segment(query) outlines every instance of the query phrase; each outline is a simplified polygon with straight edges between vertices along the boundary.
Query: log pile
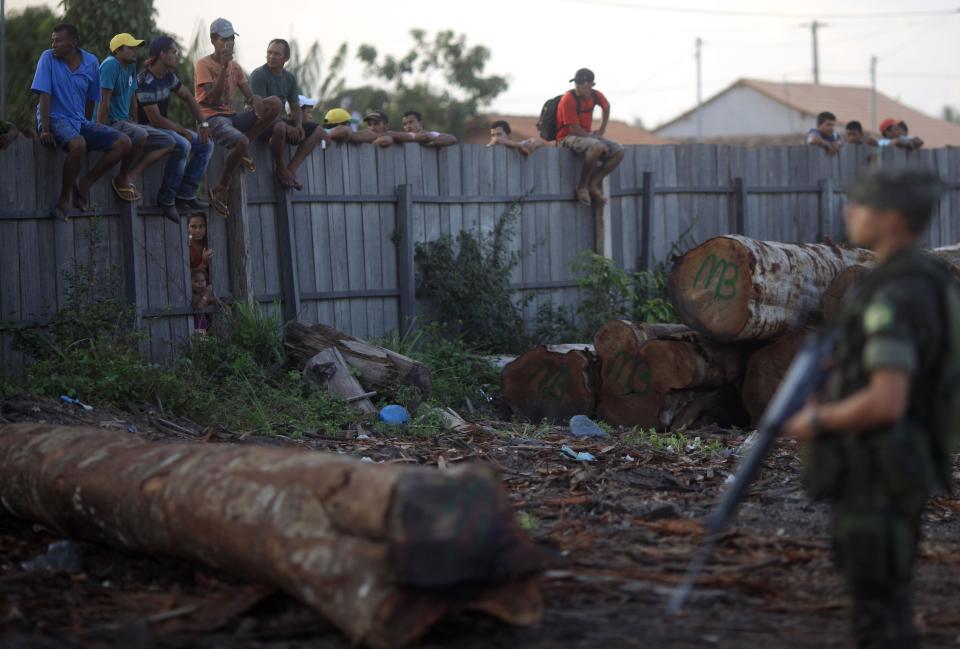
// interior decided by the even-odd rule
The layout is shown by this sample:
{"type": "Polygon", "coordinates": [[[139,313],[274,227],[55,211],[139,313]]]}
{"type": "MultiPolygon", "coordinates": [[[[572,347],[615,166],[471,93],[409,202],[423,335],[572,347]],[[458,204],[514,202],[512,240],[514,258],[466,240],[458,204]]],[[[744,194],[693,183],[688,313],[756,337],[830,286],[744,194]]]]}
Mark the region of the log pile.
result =
{"type": "MultiPolygon", "coordinates": [[[[709,239],[678,258],[667,281],[668,294],[683,324],[665,325],[613,320],[596,332],[590,353],[580,348],[572,358],[543,346],[523,355],[503,370],[503,396],[516,415],[536,421],[543,417],[559,422],[575,414],[594,415],[612,425],[669,428],[689,427],[709,414],[723,424],[739,423],[738,419],[758,420],[796,354],[807,332],[835,318],[875,259],[872,252],[862,249],[845,249],[833,243],[799,245],[759,241],[733,234],[709,239]]],[[[952,267],[960,279],[960,244],[929,251],[952,267]]]]}
{"type": "Polygon", "coordinates": [[[63,534],[132,550],[189,560],[272,585],[314,607],[349,637],[354,646],[364,643],[377,649],[393,649],[413,642],[449,610],[481,610],[513,624],[528,625],[539,621],[543,612],[537,577],[544,564],[540,553],[515,521],[512,504],[492,471],[478,463],[446,472],[407,465],[372,465],[342,456],[277,448],[218,444],[158,444],[111,430],[31,424],[0,425],[0,512],[40,523],[63,534]]]}

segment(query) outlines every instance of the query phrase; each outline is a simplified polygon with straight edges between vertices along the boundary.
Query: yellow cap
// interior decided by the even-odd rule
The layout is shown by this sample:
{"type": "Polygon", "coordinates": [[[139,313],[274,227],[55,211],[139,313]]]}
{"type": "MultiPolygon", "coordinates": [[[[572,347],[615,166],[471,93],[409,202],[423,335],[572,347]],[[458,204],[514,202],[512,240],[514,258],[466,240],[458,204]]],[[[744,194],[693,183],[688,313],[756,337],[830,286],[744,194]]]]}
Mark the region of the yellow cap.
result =
{"type": "Polygon", "coordinates": [[[349,112],[342,108],[335,108],[328,110],[324,117],[325,124],[339,124],[351,121],[351,116],[349,112]]]}
{"type": "Polygon", "coordinates": [[[137,39],[129,33],[121,33],[114,36],[111,40],[109,46],[110,53],[116,52],[120,47],[124,46],[137,47],[143,44],[144,40],[137,39]]]}

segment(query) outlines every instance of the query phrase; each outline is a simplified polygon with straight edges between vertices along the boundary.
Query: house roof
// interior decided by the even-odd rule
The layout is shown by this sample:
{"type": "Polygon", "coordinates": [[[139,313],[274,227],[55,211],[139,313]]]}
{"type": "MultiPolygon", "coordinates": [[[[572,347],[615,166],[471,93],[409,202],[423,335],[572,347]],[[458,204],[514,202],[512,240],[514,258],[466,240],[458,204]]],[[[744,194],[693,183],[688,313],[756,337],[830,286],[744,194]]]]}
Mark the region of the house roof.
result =
{"type": "MultiPolygon", "coordinates": [[[[877,124],[869,124],[871,116],[871,88],[863,86],[843,86],[824,84],[767,81],[743,78],[718,93],[706,101],[704,106],[738,87],[747,87],[812,119],[821,111],[827,110],[836,114],[841,124],[854,120],[859,120],[867,131],[876,131],[877,124]]],[[[910,134],[922,138],[927,147],[960,146],[960,126],[928,115],[910,107],[878,91],[876,95],[878,121],[890,117],[905,121],[910,129],[910,134]]],[[[658,127],[658,131],[693,114],[696,107],[658,127]]]]}
{"type": "MultiPolygon", "coordinates": [[[[517,139],[525,139],[537,135],[538,131],[536,125],[539,120],[539,116],[493,115],[489,115],[472,127],[466,139],[466,143],[485,144],[490,140],[488,124],[498,120],[506,120],[510,125],[513,136],[517,139]]],[[[609,120],[605,136],[621,144],[663,145],[672,141],[657,136],[644,129],[632,126],[620,120],[609,120]]]]}

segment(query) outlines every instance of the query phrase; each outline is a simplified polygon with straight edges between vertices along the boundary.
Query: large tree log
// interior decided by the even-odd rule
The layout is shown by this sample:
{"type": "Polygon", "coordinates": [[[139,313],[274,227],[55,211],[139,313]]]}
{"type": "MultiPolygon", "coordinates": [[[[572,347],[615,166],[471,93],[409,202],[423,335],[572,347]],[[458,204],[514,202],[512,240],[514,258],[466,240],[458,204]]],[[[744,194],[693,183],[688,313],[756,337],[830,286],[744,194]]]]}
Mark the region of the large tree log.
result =
{"type": "Polygon", "coordinates": [[[758,422],[781,382],[794,358],[802,345],[803,341],[810,332],[809,330],[795,330],[751,353],[748,361],[741,391],[743,404],[754,423],[758,422]]]}
{"type": "Polygon", "coordinates": [[[668,280],[668,293],[682,321],[713,339],[723,341],[771,339],[797,328],[817,323],[821,320],[820,307],[822,295],[836,275],[847,267],[864,263],[871,255],[866,250],[847,250],[835,245],[817,244],[798,245],[759,241],[738,235],[726,235],[711,239],[686,253],[677,261],[668,280]]]}
{"type": "Polygon", "coordinates": [[[598,383],[596,361],[592,345],[582,344],[540,346],[523,354],[505,366],[501,374],[502,396],[515,415],[536,422],[546,419],[555,423],[561,423],[578,414],[592,416],[595,408],[598,383]]]}
{"type": "Polygon", "coordinates": [[[358,372],[360,383],[368,390],[377,392],[380,397],[390,398],[400,385],[416,387],[424,397],[429,396],[431,385],[430,370],[420,362],[403,355],[356,338],[324,324],[295,321],[286,326],[285,346],[291,358],[301,370],[308,360],[320,352],[330,348],[336,348],[350,366],[358,372]]]}
{"type": "Polygon", "coordinates": [[[654,332],[648,325],[614,320],[599,330],[594,338],[601,369],[601,387],[598,395],[597,416],[613,425],[666,428],[672,426],[677,419],[694,420],[696,416],[680,414],[686,411],[686,404],[700,398],[704,388],[719,388],[739,383],[743,353],[738,346],[710,342],[691,330],[674,326],[654,332]]]}
{"type": "Polygon", "coordinates": [[[156,444],[114,431],[29,424],[0,425],[0,511],[41,523],[68,535],[144,552],[190,559],[244,577],[272,584],[316,608],[356,643],[365,642],[376,648],[398,648],[412,641],[449,610],[476,608],[518,625],[539,621],[543,609],[534,573],[541,567],[541,556],[514,521],[512,505],[492,471],[478,464],[445,473],[418,467],[366,464],[340,456],[288,449],[212,444],[156,444]]]}

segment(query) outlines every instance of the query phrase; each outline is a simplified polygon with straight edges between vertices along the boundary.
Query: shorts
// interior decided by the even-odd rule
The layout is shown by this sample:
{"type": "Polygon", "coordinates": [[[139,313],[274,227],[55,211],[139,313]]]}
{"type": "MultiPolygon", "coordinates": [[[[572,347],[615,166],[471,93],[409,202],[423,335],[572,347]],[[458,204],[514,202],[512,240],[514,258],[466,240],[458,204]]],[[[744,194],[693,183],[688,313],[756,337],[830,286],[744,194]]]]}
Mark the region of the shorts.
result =
{"type": "MultiPolygon", "coordinates": [[[[310,137],[316,130],[320,126],[317,122],[309,121],[305,121],[301,123],[305,133],[305,137],[310,137]]],[[[283,119],[282,121],[289,126],[295,127],[294,121],[290,119],[283,119]]]]}
{"type": "Polygon", "coordinates": [[[568,135],[562,140],[562,146],[570,149],[576,153],[581,155],[585,154],[590,147],[599,142],[607,146],[607,151],[605,156],[611,156],[623,150],[622,145],[604,137],[595,135],[586,136],[568,135]]]}
{"type": "Polygon", "coordinates": [[[144,151],[148,151],[170,147],[174,145],[174,140],[167,131],[147,125],[138,124],[125,120],[115,120],[109,125],[113,128],[119,131],[130,138],[131,142],[135,144],[145,141],[144,151]]]}
{"type": "Polygon", "coordinates": [[[244,138],[244,133],[253,127],[258,118],[252,109],[230,115],[215,115],[207,119],[211,129],[214,141],[219,145],[226,148],[231,148],[244,138]]]}
{"type": "MultiPolygon", "coordinates": [[[[89,151],[109,151],[123,135],[119,130],[94,122],[86,121],[77,126],[65,119],[51,116],[50,120],[51,132],[54,136],[58,145],[66,151],[70,141],[79,137],[83,138],[89,151]]],[[[42,133],[42,128],[37,129],[42,133]]]]}

